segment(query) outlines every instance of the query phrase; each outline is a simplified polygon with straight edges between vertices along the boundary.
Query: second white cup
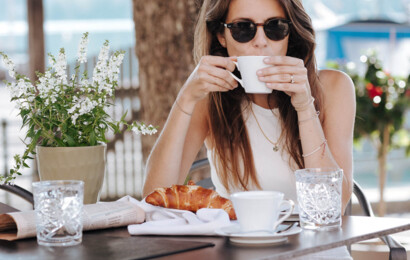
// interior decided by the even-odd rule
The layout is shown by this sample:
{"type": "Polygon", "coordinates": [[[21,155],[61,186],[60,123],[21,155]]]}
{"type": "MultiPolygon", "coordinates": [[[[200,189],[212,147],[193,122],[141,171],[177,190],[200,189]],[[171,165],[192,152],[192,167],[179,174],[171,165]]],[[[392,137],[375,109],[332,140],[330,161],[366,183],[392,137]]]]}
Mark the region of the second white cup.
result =
{"type": "Polygon", "coordinates": [[[264,57],[265,58],[269,56],[238,56],[238,62],[235,63],[238,69],[241,74],[242,79],[237,78],[234,74],[230,73],[242,86],[245,90],[246,93],[271,93],[273,90],[267,87],[265,82],[259,81],[258,77],[256,73],[259,69],[265,68],[271,66],[263,62],[264,57]]]}
{"type": "Polygon", "coordinates": [[[284,194],[276,191],[245,191],[232,194],[231,198],[240,226],[242,232],[258,231],[265,230],[271,231],[275,230],[277,226],[285,220],[292,214],[294,207],[294,202],[291,200],[284,200],[284,194]],[[283,217],[279,218],[279,215],[281,211],[281,206],[288,203],[289,207],[286,213],[283,217]]]}

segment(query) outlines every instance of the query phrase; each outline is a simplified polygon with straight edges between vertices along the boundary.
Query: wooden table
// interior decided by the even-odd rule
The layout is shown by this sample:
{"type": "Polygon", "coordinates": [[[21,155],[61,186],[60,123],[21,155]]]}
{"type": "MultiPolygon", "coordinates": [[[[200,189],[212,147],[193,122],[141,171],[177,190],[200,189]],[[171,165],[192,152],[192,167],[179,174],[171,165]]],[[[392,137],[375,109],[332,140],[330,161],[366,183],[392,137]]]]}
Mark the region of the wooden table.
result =
{"type": "MultiPolygon", "coordinates": [[[[215,244],[212,246],[203,244],[203,248],[165,256],[168,259],[193,259],[197,260],[204,259],[235,259],[239,260],[258,259],[287,259],[354,243],[372,238],[404,231],[410,229],[410,219],[351,216],[344,216],[342,222],[342,228],[331,231],[316,231],[304,230],[299,234],[291,236],[286,244],[274,246],[254,247],[237,246],[230,243],[226,238],[220,237],[190,236],[130,236],[125,227],[113,229],[84,232],[82,245],[63,248],[38,246],[35,238],[11,242],[7,241],[0,241],[0,259],[102,259],[136,259],[139,250],[158,250],[158,245],[162,247],[174,247],[192,242],[206,242],[215,244]],[[157,249],[149,249],[150,245],[156,245],[157,249]]],[[[0,213],[2,208],[0,202],[0,213]]]]}

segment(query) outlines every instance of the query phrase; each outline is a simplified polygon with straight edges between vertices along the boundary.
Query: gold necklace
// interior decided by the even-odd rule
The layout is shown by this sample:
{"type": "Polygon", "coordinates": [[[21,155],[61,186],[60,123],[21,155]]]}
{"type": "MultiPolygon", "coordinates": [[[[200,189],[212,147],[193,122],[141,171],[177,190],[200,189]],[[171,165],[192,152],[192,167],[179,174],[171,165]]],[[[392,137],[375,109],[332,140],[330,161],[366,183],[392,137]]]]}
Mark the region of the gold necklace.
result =
{"type": "MultiPolygon", "coordinates": [[[[266,140],[267,139],[273,146],[273,151],[276,152],[280,149],[279,148],[278,144],[279,140],[276,142],[271,141],[264,132],[261,127],[257,119],[255,114],[254,113],[252,106],[254,104],[251,104],[250,110],[251,108],[251,113],[252,113],[258,126],[258,127],[262,133],[266,140]]],[[[273,111],[272,112],[273,114],[273,111]]]]}

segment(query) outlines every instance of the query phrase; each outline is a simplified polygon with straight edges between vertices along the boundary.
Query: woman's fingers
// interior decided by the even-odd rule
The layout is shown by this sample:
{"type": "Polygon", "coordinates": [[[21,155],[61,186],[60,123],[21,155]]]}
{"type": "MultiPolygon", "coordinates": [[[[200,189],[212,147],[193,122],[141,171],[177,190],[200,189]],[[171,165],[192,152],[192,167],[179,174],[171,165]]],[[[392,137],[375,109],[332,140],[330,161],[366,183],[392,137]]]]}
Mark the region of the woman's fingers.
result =
{"type": "Polygon", "coordinates": [[[257,71],[258,79],[263,82],[265,82],[267,87],[275,90],[284,91],[289,94],[292,93],[305,92],[308,85],[307,69],[304,66],[303,60],[297,58],[286,56],[273,56],[265,59],[264,62],[273,66],[271,66],[261,69],[257,71]]]}
{"type": "Polygon", "coordinates": [[[271,66],[261,69],[257,71],[257,75],[260,77],[268,76],[273,75],[296,75],[298,74],[303,75],[307,75],[307,71],[305,67],[286,66],[284,65],[278,65],[274,66],[271,66]]]}
{"type": "Polygon", "coordinates": [[[264,59],[265,64],[274,65],[295,66],[304,67],[304,61],[298,58],[287,56],[272,56],[264,59]]]}
{"type": "Polygon", "coordinates": [[[199,63],[197,72],[198,76],[202,81],[211,84],[215,84],[216,88],[212,87],[209,91],[224,91],[231,90],[237,87],[238,85],[237,81],[230,75],[230,71],[234,71],[235,67],[234,61],[233,63],[234,58],[214,56],[204,56],[199,63]]]}
{"type": "Polygon", "coordinates": [[[263,82],[282,83],[292,83],[290,84],[296,83],[303,82],[307,80],[307,75],[299,74],[295,74],[291,72],[290,73],[282,74],[275,74],[267,76],[259,77],[258,78],[259,80],[263,82]]]}
{"type": "Polygon", "coordinates": [[[204,65],[201,67],[201,71],[215,78],[214,80],[216,84],[232,89],[236,88],[238,86],[238,82],[233,78],[227,70],[208,65],[204,65]]]}
{"type": "Polygon", "coordinates": [[[213,56],[203,56],[200,61],[200,65],[208,65],[216,67],[223,68],[231,72],[235,70],[235,63],[234,63],[232,58],[227,57],[213,56]]]}

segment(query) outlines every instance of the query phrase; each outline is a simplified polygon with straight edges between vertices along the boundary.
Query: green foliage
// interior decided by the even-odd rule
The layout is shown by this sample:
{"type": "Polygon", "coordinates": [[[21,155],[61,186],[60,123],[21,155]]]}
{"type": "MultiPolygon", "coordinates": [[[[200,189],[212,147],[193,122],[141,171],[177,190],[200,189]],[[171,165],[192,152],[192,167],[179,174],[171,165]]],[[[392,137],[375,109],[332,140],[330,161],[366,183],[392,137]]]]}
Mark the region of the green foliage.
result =
{"type": "Polygon", "coordinates": [[[86,46],[88,42],[88,33],[85,33],[81,41],[75,74],[68,81],[66,71],[66,61],[64,49],[61,49],[57,57],[49,54],[49,61],[52,66],[48,68],[44,74],[37,72],[39,80],[32,84],[28,78],[15,72],[14,64],[4,53],[0,52],[0,56],[8,68],[10,76],[17,82],[5,82],[11,94],[11,100],[17,104],[22,122],[22,129],[27,129],[25,136],[26,148],[22,156],[16,155],[14,167],[6,177],[0,176],[0,181],[7,183],[14,180],[16,174],[21,175],[22,168],[28,167],[25,161],[31,159],[37,145],[52,147],[69,147],[92,146],[107,142],[106,132],[111,130],[115,133],[120,133],[122,129],[131,130],[138,134],[152,134],[156,133],[156,127],[135,122],[128,124],[125,120],[126,112],[119,121],[111,118],[107,111],[114,104],[115,90],[118,85],[119,66],[122,62],[124,55],[123,51],[114,52],[109,58],[109,42],[105,42],[102,48],[94,71],[92,80],[89,80],[87,71],[80,74],[80,64],[86,62],[86,46]]]}
{"type": "Polygon", "coordinates": [[[410,106],[410,75],[406,78],[394,76],[383,70],[382,65],[375,52],[370,50],[367,54],[361,57],[361,60],[366,63],[367,67],[364,76],[360,76],[346,64],[340,64],[333,62],[327,64],[331,67],[343,70],[351,77],[356,87],[356,118],[354,132],[354,136],[356,143],[364,138],[368,138],[379,143],[383,143],[383,130],[387,127],[389,134],[389,149],[401,147],[405,147],[408,154],[410,150],[410,134],[408,130],[403,128],[406,112],[410,106]]]}

